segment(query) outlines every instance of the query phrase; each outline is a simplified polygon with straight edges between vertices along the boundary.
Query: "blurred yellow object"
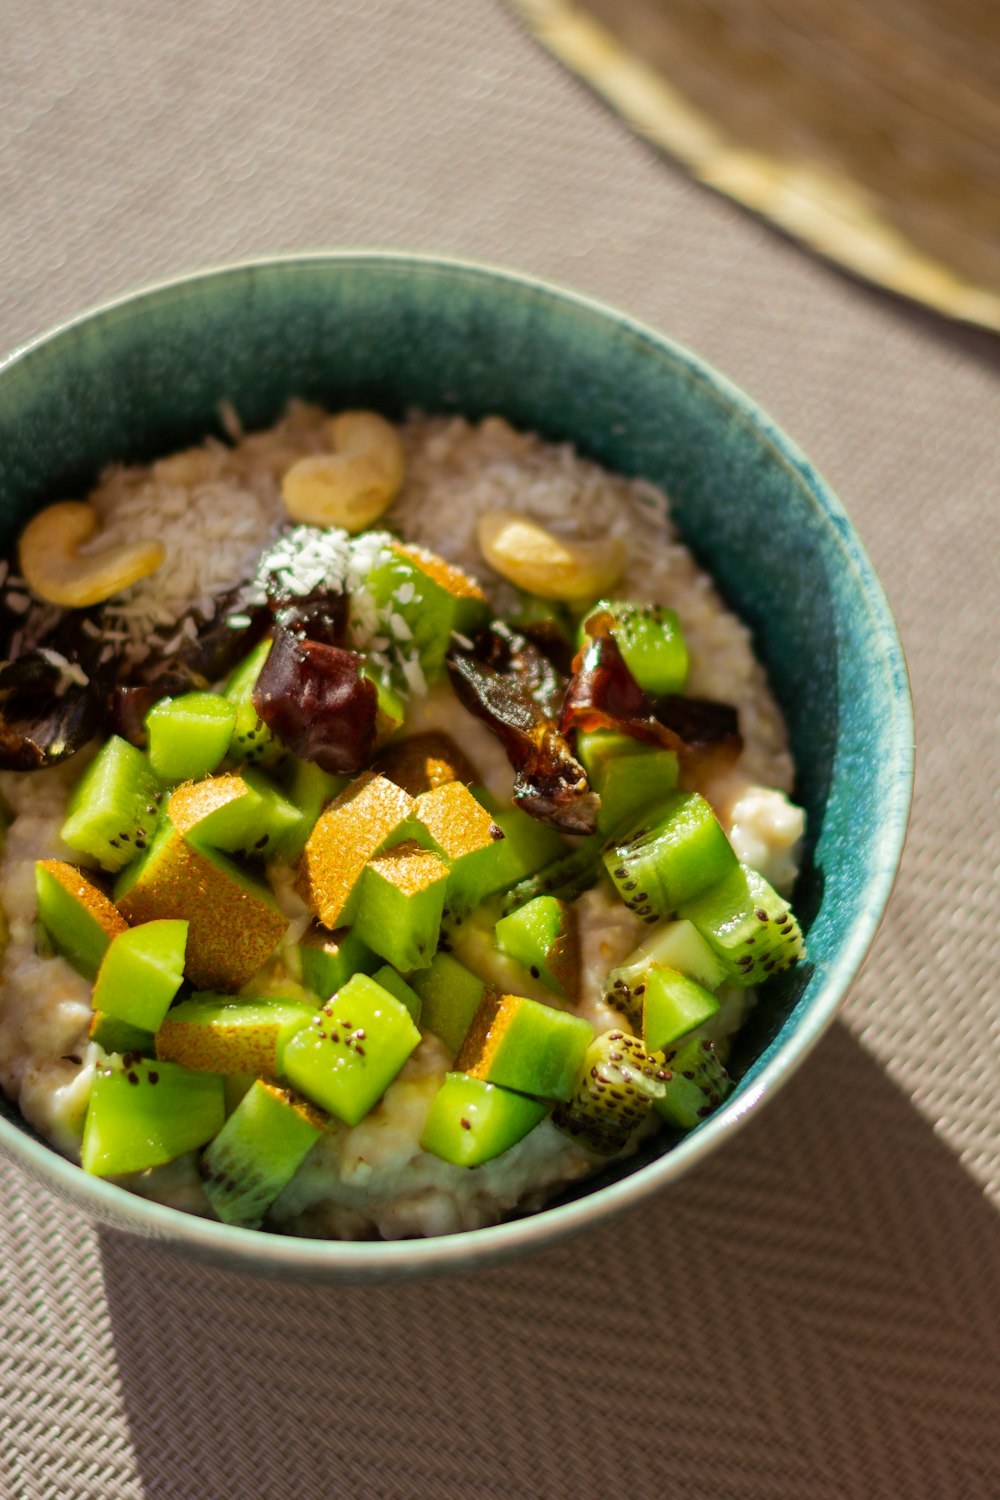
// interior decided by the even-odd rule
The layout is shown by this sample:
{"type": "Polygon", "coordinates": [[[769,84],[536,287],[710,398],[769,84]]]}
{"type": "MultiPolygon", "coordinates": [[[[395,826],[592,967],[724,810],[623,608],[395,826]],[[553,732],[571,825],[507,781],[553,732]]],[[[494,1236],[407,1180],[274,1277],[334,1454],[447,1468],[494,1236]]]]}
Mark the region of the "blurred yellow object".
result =
{"type": "Polygon", "coordinates": [[[639,133],[681,161],[701,180],[770,219],[788,233],[854,273],[965,321],[1000,330],[1000,8],[970,0],[847,0],[833,6],[819,0],[594,0],[512,0],[540,41],[607,99],[639,133]]]}

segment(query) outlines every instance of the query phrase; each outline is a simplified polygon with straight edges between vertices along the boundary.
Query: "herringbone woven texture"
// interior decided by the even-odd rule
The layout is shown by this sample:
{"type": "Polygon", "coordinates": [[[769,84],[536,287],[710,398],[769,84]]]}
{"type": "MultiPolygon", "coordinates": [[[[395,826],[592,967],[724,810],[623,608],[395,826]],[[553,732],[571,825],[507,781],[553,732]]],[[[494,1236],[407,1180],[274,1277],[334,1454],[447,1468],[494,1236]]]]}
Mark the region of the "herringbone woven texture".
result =
{"type": "Polygon", "coordinates": [[[996,884],[997,346],[850,283],[663,164],[532,43],[492,0],[358,0],[153,5],[152,0],[0,0],[0,346],[5,348],[88,302],[155,277],[240,254],[337,244],[381,244],[451,251],[512,264],[610,299],[690,343],[748,388],[808,450],[846,501],[882,574],[901,625],[913,677],[921,752],[914,820],[896,900],[843,1019],[792,1084],[728,1151],[643,1211],[561,1250],[471,1280],[361,1291],[285,1286],[228,1276],[91,1229],[8,1167],[0,1168],[0,1492],[5,1500],[245,1497],[525,1498],[722,1496],[727,1500],[987,1500],[1000,1493],[1000,1287],[996,884]]]}

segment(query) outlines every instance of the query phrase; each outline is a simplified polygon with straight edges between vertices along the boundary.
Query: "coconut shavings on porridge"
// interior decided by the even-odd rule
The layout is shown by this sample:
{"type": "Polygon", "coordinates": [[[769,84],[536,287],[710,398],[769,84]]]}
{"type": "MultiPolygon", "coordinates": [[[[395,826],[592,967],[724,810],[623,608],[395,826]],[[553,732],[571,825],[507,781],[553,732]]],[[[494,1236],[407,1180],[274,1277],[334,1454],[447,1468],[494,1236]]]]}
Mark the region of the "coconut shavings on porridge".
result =
{"type": "Polygon", "coordinates": [[[0,671],[0,786],[7,822],[0,872],[6,943],[0,974],[0,1084],[30,1124],[65,1156],[139,1194],[232,1224],[323,1238],[415,1237],[473,1229],[529,1210],[658,1131],[668,1144],[716,1109],[729,1093],[728,1048],[762,982],[802,958],[803,938],[789,904],[803,829],[783,723],[747,634],[671,530],[664,495],[494,418],[414,417],[396,426],[372,412],[330,413],[295,401],[271,430],[246,434],[226,408],[227,436],[141,467],[109,469],[86,501],[52,505],[30,521],[0,579],[7,647],[0,671]]]}

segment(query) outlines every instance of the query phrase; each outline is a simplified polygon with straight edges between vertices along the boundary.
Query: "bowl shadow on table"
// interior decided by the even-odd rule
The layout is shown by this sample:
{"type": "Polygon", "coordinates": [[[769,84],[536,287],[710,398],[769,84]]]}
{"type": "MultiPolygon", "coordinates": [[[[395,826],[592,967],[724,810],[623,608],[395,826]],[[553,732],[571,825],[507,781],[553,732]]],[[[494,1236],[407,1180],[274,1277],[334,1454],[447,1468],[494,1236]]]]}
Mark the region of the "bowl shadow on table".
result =
{"type": "Polygon", "coordinates": [[[283,1284],[212,1269],[108,1229],[100,1232],[103,1269],[125,1408],[146,1498],[205,1495],[539,1497],[803,1494],[834,1497],[986,1495],[1000,1472],[995,1416],[1000,1392],[1000,1257],[995,1212],[930,1127],[842,1024],[836,1024],[802,1072],[731,1145],[650,1202],[596,1232],[517,1264],[462,1279],[365,1288],[283,1284]]]}

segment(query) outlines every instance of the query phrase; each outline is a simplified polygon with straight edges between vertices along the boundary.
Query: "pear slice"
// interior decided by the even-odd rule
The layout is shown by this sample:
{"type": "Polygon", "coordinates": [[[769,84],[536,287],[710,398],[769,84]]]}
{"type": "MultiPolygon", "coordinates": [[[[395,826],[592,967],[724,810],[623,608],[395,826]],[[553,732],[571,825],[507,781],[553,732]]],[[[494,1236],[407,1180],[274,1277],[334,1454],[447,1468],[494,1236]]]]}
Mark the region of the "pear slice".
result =
{"type": "Polygon", "coordinates": [[[156,1034],[157,1058],[181,1064],[190,1069],[227,1075],[246,1074],[273,1079],[282,1077],[285,1050],[290,1040],[316,1017],[315,1007],[300,1001],[199,993],[171,1008],[156,1034]]]}
{"type": "Polygon", "coordinates": [[[397,969],[405,973],[429,965],[437,948],[445,895],[450,875],[449,867],[435,854],[409,839],[370,860],[364,870],[354,927],[359,937],[397,969]]]}
{"type": "Polygon", "coordinates": [[[39,918],[54,946],[85,978],[93,979],[112,938],[127,930],[128,923],[100,885],[78,867],[61,861],[37,861],[35,868],[36,888],[39,918]]]}
{"type": "Polygon", "coordinates": [[[415,800],[414,815],[429,834],[435,848],[450,865],[451,873],[446,894],[446,906],[454,914],[461,915],[475,907],[495,886],[501,867],[501,845],[505,836],[503,830],[463,783],[452,780],[423,793],[415,800]]]}
{"type": "Polygon", "coordinates": [[[125,868],[115,892],[119,911],[133,924],[161,918],[187,919],[189,924],[184,974],[197,989],[236,991],[257,973],[277,945],[289,925],[267,885],[241,869],[223,853],[187,841],[164,816],[152,846],[142,860],[125,868]]]}
{"type": "Polygon", "coordinates": [[[361,877],[369,860],[395,836],[403,838],[413,813],[414,799],[384,776],[367,771],[354,779],[320,816],[306,844],[300,866],[297,888],[308,906],[323,926],[332,929],[350,922],[357,906],[361,877]]]}
{"type": "Polygon", "coordinates": [[[449,782],[457,782],[467,785],[479,782],[479,774],[456,743],[445,732],[429,731],[395,741],[383,750],[376,761],[376,768],[415,798],[449,782]]]}
{"type": "Polygon", "coordinates": [[[523,997],[486,992],[454,1063],[455,1070],[538,1098],[568,1100],[576,1085],[585,1054],[594,1034],[591,1025],[581,1018],[523,997]]]}

